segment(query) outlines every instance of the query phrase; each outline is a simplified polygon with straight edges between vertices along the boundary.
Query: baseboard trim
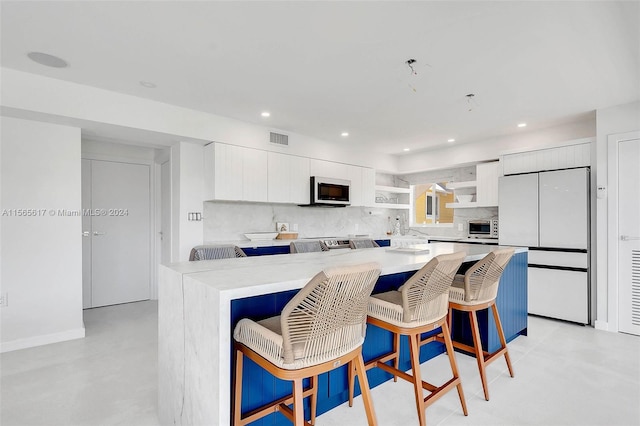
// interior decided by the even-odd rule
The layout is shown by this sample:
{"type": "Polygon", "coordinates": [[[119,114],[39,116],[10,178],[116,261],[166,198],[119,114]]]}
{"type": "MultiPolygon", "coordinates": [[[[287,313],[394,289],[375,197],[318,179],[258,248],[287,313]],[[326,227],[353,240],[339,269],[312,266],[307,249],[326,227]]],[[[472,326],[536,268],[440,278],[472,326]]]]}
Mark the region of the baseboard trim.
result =
{"type": "Polygon", "coordinates": [[[594,324],[594,328],[598,330],[606,331],[610,331],[609,328],[608,322],[600,321],[596,320],[594,324]]]}
{"type": "Polygon", "coordinates": [[[0,343],[0,353],[8,352],[33,347],[71,340],[83,338],[85,337],[85,327],[61,332],[19,339],[0,343]]]}

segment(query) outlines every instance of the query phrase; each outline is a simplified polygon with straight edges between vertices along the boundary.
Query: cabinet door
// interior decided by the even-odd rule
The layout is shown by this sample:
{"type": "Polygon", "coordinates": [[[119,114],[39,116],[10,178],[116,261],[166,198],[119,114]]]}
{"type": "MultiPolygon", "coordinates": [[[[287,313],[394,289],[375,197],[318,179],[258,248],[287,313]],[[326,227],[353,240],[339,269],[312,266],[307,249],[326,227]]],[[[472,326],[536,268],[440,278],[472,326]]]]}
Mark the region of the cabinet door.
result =
{"type": "Polygon", "coordinates": [[[290,156],[285,154],[270,152],[268,154],[268,188],[267,193],[269,202],[284,203],[291,202],[290,197],[290,188],[291,184],[290,179],[290,156]]]}
{"type": "Polygon", "coordinates": [[[351,181],[350,190],[350,206],[363,206],[362,189],[362,168],[357,166],[348,166],[349,175],[347,179],[351,181]]]}
{"type": "Polygon", "coordinates": [[[499,166],[499,162],[491,162],[489,163],[483,163],[476,166],[477,193],[476,196],[477,201],[480,206],[498,206],[498,188],[499,166]]]}
{"type": "Polygon", "coordinates": [[[499,244],[504,245],[538,247],[538,173],[500,177],[499,182],[499,244]]]}
{"type": "Polygon", "coordinates": [[[348,165],[324,160],[310,159],[310,168],[311,176],[317,176],[338,179],[349,179],[349,174],[348,165]]]}
{"type": "Polygon", "coordinates": [[[293,156],[289,156],[289,199],[288,201],[296,204],[309,204],[310,200],[310,162],[309,158],[293,156]]]}
{"type": "Polygon", "coordinates": [[[375,206],[375,169],[367,168],[362,168],[362,206],[375,206]]]}
{"type": "Polygon", "coordinates": [[[243,160],[243,164],[242,168],[243,172],[242,187],[242,199],[246,201],[254,201],[265,202],[269,200],[267,194],[268,190],[267,182],[268,178],[268,152],[254,149],[242,148],[243,160]]]}
{"type": "Polygon", "coordinates": [[[243,148],[237,146],[215,143],[214,152],[214,199],[221,200],[242,200],[243,192],[243,148]]]}

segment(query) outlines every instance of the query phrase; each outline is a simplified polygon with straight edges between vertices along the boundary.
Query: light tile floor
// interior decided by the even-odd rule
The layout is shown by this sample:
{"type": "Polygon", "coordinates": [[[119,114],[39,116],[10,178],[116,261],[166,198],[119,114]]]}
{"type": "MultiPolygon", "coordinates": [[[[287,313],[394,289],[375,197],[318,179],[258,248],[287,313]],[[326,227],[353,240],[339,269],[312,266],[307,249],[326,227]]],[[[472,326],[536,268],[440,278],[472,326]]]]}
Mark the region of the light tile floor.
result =
{"type": "MultiPolygon", "coordinates": [[[[517,338],[508,345],[515,370],[515,378],[509,378],[504,361],[498,360],[488,368],[491,401],[484,401],[475,359],[456,353],[470,415],[464,418],[456,391],[446,395],[426,411],[428,425],[603,425],[640,426],[640,337],[599,331],[591,328],[535,317],[529,317],[529,336],[517,338]]],[[[0,422],[3,426],[30,425],[157,425],[157,303],[151,301],[87,310],[84,315],[87,338],[7,353],[0,355],[1,378],[0,422]]],[[[417,424],[412,388],[407,382],[386,382],[372,391],[377,418],[381,426],[403,426],[417,424]]],[[[366,425],[361,398],[357,398],[352,409],[345,404],[319,417],[317,426],[366,425]]],[[[425,379],[437,384],[448,380],[449,368],[445,355],[422,364],[422,373],[425,379]]]]}

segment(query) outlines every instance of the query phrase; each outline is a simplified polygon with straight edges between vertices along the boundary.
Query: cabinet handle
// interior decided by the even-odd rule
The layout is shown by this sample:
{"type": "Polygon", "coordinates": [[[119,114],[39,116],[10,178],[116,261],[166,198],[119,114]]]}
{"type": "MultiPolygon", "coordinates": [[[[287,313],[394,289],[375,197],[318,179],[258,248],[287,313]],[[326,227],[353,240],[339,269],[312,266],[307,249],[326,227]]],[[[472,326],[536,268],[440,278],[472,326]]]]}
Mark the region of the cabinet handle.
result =
{"type": "Polygon", "coordinates": [[[93,234],[95,236],[101,236],[107,234],[104,232],[100,232],[94,231],[93,234]]]}
{"type": "Polygon", "coordinates": [[[626,235],[621,235],[620,238],[621,241],[627,241],[636,240],[640,240],[640,237],[633,237],[626,235]]]}

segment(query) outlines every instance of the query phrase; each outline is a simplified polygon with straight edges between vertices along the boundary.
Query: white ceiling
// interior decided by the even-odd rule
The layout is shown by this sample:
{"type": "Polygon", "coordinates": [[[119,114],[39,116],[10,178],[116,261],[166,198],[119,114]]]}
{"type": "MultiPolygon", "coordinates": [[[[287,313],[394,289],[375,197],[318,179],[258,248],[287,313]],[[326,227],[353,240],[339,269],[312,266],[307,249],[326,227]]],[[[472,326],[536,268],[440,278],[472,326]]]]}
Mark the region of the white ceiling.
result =
{"type": "Polygon", "coordinates": [[[442,147],[450,137],[463,144],[519,131],[515,124],[527,121],[529,130],[575,120],[594,110],[640,99],[640,2],[395,2],[81,2],[1,2],[1,66],[178,105],[338,143],[346,147],[372,149],[381,153],[401,154],[404,147],[416,150],[442,147]],[[27,52],[42,51],[63,58],[71,65],[64,69],[46,68],[27,59],[27,52]],[[415,58],[417,75],[411,74],[405,60],[415,58]],[[138,84],[141,80],[156,83],[157,89],[147,89],[138,84]],[[259,116],[265,109],[271,112],[270,119],[259,116]],[[475,93],[474,102],[468,102],[465,95],[475,93]],[[342,130],[350,133],[348,139],[340,136],[342,130]]]}

